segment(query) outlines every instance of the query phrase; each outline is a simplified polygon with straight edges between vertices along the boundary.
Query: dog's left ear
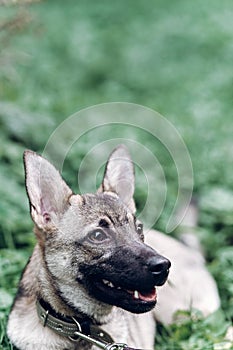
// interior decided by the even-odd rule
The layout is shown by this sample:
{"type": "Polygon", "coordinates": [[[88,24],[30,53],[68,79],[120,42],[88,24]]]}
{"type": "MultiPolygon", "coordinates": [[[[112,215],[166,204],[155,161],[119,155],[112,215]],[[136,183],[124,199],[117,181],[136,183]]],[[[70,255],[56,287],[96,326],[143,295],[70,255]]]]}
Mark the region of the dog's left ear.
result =
{"type": "Polygon", "coordinates": [[[136,210],[133,197],[134,193],[135,180],[133,163],[127,149],[124,145],[119,145],[114,149],[109,158],[106,166],[105,171],[104,178],[100,189],[98,190],[101,192],[113,192],[117,194],[126,206],[130,209],[133,214],[136,210]]]}

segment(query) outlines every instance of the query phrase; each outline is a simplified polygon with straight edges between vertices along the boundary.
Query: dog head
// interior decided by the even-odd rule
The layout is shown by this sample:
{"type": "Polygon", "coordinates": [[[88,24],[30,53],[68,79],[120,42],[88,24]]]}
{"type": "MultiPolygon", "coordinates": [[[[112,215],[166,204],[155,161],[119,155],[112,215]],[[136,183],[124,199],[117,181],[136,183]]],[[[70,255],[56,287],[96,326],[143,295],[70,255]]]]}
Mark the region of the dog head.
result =
{"type": "Polygon", "coordinates": [[[135,313],[147,312],[156,305],[156,287],[164,284],[167,278],[171,262],[144,243],[143,230],[142,225],[135,216],[135,206],[133,198],[134,188],[134,171],[132,162],[125,146],[120,145],[113,151],[108,160],[102,185],[96,194],[75,195],[61,177],[57,170],[45,159],[33,152],[27,150],[24,155],[26,178],[26,187],[30,203],[31,215],[36,227],[35,231],[42,251],[46,268],[52,279],[57,293],[68,305],[81,311],[90,314],[100,305],[114,305],[135,313]]]}

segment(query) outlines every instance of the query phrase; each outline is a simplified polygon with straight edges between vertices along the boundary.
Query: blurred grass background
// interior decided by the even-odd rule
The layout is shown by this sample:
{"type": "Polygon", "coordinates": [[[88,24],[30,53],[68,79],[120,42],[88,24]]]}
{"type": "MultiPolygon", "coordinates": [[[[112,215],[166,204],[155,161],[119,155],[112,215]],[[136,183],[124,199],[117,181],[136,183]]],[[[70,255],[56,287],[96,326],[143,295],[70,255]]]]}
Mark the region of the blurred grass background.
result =
{"type": "MultiPolygon", "coordinates": [[[[85,107],[105,102],[122,101],[140,104],[156,110],[172,122],[182,136],[190,152],[194,170],[194,193],[199,202],[200,214],[198,233],[205,249],[209,269],[217,280],[222,302],[222,310],[204,321],[200,315],[187,315],[177,324],[169,328],[160,327],[157,349],[224,349],[224,332],[233,319],[233,143],[233,71],[232,67],[233,47],[233,4],[231,0],[161,1],[126,0],[89,2],[82,0],[46,0],[41,2],[19,1],[13,6],[10,1],[0,2],[0,226],[0,349],[12,349],[5,335],[6,317],[17,287],[17,282],[34,243],[24,184],[22,153],[26,147],[41,153],[48,138],[55,128],[68,116],[85,107]]],[[[163,230],[168,216],[169,204],[174,198],[176,170],[162,150],[160,156],[170,186],[169,195],[164,212],[156,227],[163,230]]],[[[83,156],[89,149],[91,142],[87,137],[79,152],[67,162],[65,177],[70,183],[83,156]]],[[[145,194],[139,184],[135,197],[139,204],[145,194]]],[[[138,135],[139,142],[150,143],[150,139],[143,139],[138,135]]],[[[155,152],[160,152],[159,146],[150,145],[155,152]]]]}

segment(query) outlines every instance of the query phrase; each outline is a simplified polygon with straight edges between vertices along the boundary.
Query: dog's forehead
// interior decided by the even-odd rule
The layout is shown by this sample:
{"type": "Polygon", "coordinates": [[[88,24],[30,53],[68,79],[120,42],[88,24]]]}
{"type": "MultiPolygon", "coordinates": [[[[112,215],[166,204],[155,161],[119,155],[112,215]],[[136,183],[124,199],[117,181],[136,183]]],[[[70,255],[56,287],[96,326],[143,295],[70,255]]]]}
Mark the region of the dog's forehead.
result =
{"type": "Polygon", "coordinates": [[[115,224],[129,221],[130,213],[128,209],[120,199],[117,195],[110,193],[98,193],[96,194],[86,194],[82,196],[82,202],[81,211],[86,217],[88,220],[87,215],[92,220],[106,216],[115,224]]]}
{"type": "MultiPolygon", "coordinates": [[[[93,228],[104,225],[99,223],[103,220],[112,226],[129,228],[134,225],[135,219],[134,215],[130,211],[124,203],[120,200],[118,196],[104,193],[96,193],[98,194],[73,195],[70,201],[70,207],[64,214],[60,221],[58,231],[57,240],[55,241],[59,242],[65,239],[65,241],[73,241],[75,237],[82,238],[93,228]]],[[[54,243],[54,239],[51,241],[54,243]]]]}

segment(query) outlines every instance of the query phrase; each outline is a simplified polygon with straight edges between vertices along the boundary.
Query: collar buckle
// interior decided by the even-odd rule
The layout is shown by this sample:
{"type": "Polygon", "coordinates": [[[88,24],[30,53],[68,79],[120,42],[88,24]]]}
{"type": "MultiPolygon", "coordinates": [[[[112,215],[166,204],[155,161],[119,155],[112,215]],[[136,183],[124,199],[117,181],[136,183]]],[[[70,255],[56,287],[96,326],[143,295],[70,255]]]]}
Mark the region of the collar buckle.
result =
{"type": "Polygon", "coordinates": [[[86,340],[88,342],[104,350],[123,350],[126,346],[125,344],[121,344],[113,343],[112,339],[108,334],[98,327],[94,326],[90,326],[90,335],[87,335],[83,333],[80,325],[78,321],[73,317],[72,318],[73,320],[77,326],[78,330],[75,333],[76,338],[69,336],[70,341],[76,342],[80,339],[86,340]]]}
{"type": "Polygon", "coordinates": [[[42,306],[42,301],[37,300],[36,304],[38,317],[43,326],[49,328],[59,335],[66,337],[73,342],[77,342],[81,339],[86,341],[94,345],[103,350],[122,350],[127,349],[127,345],[120,343],[115,343],[109,334],[99,327],[90,323],[89,323],[88,327],[88,331],[82,328],[82,323],[77,321],[75,317],[71,317],[69,322],[65,321],[54,312],[53,314],[47,307],[42,306]]]}

